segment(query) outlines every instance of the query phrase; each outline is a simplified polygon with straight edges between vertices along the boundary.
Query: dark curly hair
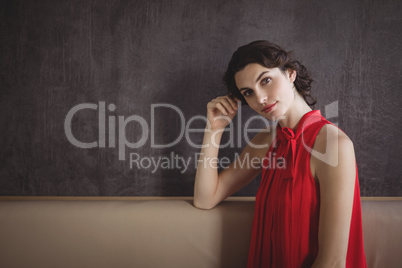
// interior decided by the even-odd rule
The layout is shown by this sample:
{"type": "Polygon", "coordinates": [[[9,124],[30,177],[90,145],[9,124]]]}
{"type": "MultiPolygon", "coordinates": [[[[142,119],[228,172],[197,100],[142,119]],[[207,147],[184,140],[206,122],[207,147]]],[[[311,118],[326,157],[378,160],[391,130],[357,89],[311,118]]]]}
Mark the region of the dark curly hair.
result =
{"type": "Polygon", "coordinates": [[[291,58],[291,52],[287,52],[277,45],[265,40],[258,40],[260,41],[255,41],[243,46],[239,47],[233,54],[223,78],[227,88],[229,96],[233,96],[241,100],[243,105],[247,104],[243,96],[240,92],[235,81],[235,74],[243,69],[247,65],[251,63],[256,63],[269,68],[273,68],[278,67],[284,74],[287,69],[295,70],[297,74],[294,84],[297,90],[303,97],[307,104],[312,108],[317,101],[311,95],[311,84],[313,81],[307,69],[298,61],[291,58]]]}

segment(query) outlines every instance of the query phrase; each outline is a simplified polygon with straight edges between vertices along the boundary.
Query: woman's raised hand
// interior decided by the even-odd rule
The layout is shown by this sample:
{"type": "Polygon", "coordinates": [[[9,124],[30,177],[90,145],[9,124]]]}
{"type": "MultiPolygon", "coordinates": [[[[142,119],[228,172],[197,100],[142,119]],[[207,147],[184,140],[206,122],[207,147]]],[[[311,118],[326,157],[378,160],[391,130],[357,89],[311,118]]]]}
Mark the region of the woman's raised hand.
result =
{"type": "Polygon", "coordinates": [[[232,120],[236,114],[238,109],[238,105],[240,105],[240,101],[236,98],[227,95],[225,96],[220,96],[210,101],[207,105],[207,118],[210,124],[211,130],[224,129],[232,120]]]}

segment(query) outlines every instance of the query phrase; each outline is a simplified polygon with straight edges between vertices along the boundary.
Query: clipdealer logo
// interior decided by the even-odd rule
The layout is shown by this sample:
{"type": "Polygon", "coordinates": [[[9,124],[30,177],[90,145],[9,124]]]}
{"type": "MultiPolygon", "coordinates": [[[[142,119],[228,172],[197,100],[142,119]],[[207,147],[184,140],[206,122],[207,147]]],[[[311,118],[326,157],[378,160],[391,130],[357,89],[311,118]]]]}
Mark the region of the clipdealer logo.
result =
{"type": "MultiPolygon", "coordinates": [[[[190,133],[203,133],[210,130],[210,125],[207,118],[201,115],[192,116],[186,123],[186,119],[182,111],[174,105],[165,103],[151,104],[151,120],[150,124],[142,117],[138,115],[123,116],[107,115],[107,111],[114,112],[117,107],[113,104],[109,104],[106,108],[106,103],[101,100],[98,104],[90,103],[82,103],[75,106],[69,110],[64,121],[64,128],[66,136],[70,143],[75,146],[82,149],[95,148],[118,148],[118,159],[122,161],[126,160],[126,148],[137,149],[145,145],[150,137],[150,142],[151,148],[167,148],[172,147],[181,141],[185,136],[186,142],[194,148],[199,149],[210,146],[222,148],[231,147],[242,148],[242,134],[247,144],[255,148],[268,148],[269,144],[256,145],[251,143],[248,133],[270,132],[273,122],[270,122],[265,118],[257,114],[249,118],[245,123],[242,132],[241,106],[239,106],[237,113],[237,135],[232,122],[227,116],[222,116],[218,119],[225,119],[229,121],[228,126],[224,129],[214,132],[213,136],[221,132],[229,132],[229,138],[227,142],[223,144],[216,144],[214,136],[212,138],[211,144],[197,144],[192,141],[190,137],[190,133]],[[155,110],[160,108],[167,108],[173,110],[180,118],[180,134],[175,140],[167,144],[157,144],[155,140],[155,110]],[[97,140],[90,142],[84,142],[77,139],[74,135],[71,128],[73,116],[83,110],[90,110],[97,111],[98,115],[98,136],[97,140]],[[131,123],[138,123],[140,126],[141,136],[137,141],[133,142],[127,140],[126,135],[126,126],[131,123]],[[261,129],[250,129],[250,123],[255,120],[263,121],[265,127],[261,129]],[[191,124],[196,120],[200,120],[204,122],[207,127],[201,129],[191,128],[191,124]],[[117,127],[117,137],[115,135],[117,127]]],[[[129,153],[130,168],[136,167],[138,169],[152,169],[153,174],[158,168],[165,169],[178,169],[184,172],[188,169],[192,158],[175,155],[171,152],[169,157],[165,156],[143,156],[137,153],[129,153]]],[[[333,166],[338,165],[338,158],[333,154],[325,153],[321,153],[311,148],[302,140],[304,148],[317,158],[333,166]]],[[[207,160],[197,152],[194,156],[195,168],[197,167],[197,162],[204,161],[212,165],[224,168],[237,158],[239,155],[235,153],[235,159],[211,159],[207,160]]],[[[325,106],[325,113],[327,119],[338,117],[338,101],[325,106]]],[[[238,163],[242,166],[255,167],[256,163],[261,163],[261,159],[247,159],[248,163],[238,163]]],[[[271,168],[282,168],[287,166],[281,159],[277,160],[273,159],[275,163],[282,163],[271,166],[271,168]]],[[[338,128],[335,133],[331,133],[327,134],[327,141],[337,135],[338,128]]],[[[337,146],[333,147],[337,150],[337,146]]]]}
{"type": "MultiPolygon", "coordinates": [[[[183,112],[178,107],[171,104],[164,103],[150,104],[150,125],[143,117],[134,114],[127,117],[107,114],[116,110],[116,105],[112,104],[106,105],[105,101],[101,101],[97,104],[93,103],[82,103],[75,106],[68,111],[64,121],[64,128],[67,139],[73,145],[81,149],[96,148],[117,148],[118,152],[118,158],[122,161],[126,160],[126,148],[137,149],[145,145],[150,139],[150,144],[151,148],[167,148],[172,147],[179,143],[184,138],[189,145],[199,150],[204,147],[213,146],[221,148],[232,147],[242,147],[243,140],[241,138],[243,133],[246,143],[251,143],[248,137],[250,133],[256,133],[262,131],[270,132],[271,123],[266,119],[257,115],[251,117],[245,122],[243,130],[239,127],[236,131],[232,122],[227,116],[222,116],[218,119],[225,119],[230,122],[227,128],[214,132],[211,144],[197,144],[192,141],[190,137],[190,133],[200,133],[202,134],[210,129],[210,125],[207,118],[201,115],[192,116],[187,122],[183,112]],[[155,111],[162,108],[169,109],[176,113],[180,120],[180,132],[174,141],[164,144],[157,143],[155,139],[155,126],[157,125],[155,111]],[[98,114],[98,137],[93,142],[84,142],[79,140],[74,134],[72,130],[72,123],[73,117],[85,110],[92,110],[98,114]],[[126,126],[133,123],[139,124],[138,134],[141,132],[140,138],[136,141],[128,141],[126,137],[126,126]],[[227,142],[223,144],[216,144],[214,136],[221,132],[229,132],[229,138],[227,142]],[[263,121],[265,125],[265,129],[251,129],[250,124],[255,120],[263,121]],[[190,127],[196,120],[200,120],[206,124],[206,128],[199,129],[190,127]]],[[[169,157],[165,156],[145,156],[132,152],[129,154],[130,168],[136,167],[137,168],[152,169],[152,174],[158,168],[187,170],[191,159],[170,153],[169,157]]],[[[237,114],[237,122],[238,126],[242,126],[241,117],[241,105],[237,114]]],[[[228,159],[222,159],[222,161],[216,161],[223,167],[228,162],[232,162],[228,159]]],[[[195,153],[194,158],[196,168],[197,162],[201,157],[199,153],[195,153]]],[[[260,148],[265,145],[250,145],[260,148]]],[[[268,143],[264,146],[268,148],[268,143]]]]}

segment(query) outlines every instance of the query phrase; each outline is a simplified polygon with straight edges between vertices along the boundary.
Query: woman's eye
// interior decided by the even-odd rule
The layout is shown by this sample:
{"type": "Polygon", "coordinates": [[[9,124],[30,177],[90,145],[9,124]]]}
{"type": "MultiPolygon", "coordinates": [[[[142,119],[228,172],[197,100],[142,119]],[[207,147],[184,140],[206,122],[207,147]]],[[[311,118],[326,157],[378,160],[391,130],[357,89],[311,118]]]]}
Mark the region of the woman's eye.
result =
{"type": "Polygon", "coordinates": [[[249,88],[247,91],[246,89],[243,93],[243,96],[247,97],[251,95],[252,93],[252,92],[249,88]]]}
{"type": "Polygon", "coordinates": [[[263,79],[261,83],[263,84],[261,85],[264,85],[270,82],[271,80],[271,78],[266,78],[264,79],[263,79]]]}

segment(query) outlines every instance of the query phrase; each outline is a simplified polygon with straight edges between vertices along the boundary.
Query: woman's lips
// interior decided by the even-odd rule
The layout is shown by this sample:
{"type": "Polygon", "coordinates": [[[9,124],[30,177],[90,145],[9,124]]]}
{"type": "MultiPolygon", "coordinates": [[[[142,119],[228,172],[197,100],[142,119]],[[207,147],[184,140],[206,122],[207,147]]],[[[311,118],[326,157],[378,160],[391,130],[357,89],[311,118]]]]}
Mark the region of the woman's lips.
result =
{"type": "Polygon", "coordinates": [[[276,103],[273,103],[275,104],[265,106],[263,110],[261,110],[265,113],[268,113],[269,112],[275,107],[276,103]]]}

